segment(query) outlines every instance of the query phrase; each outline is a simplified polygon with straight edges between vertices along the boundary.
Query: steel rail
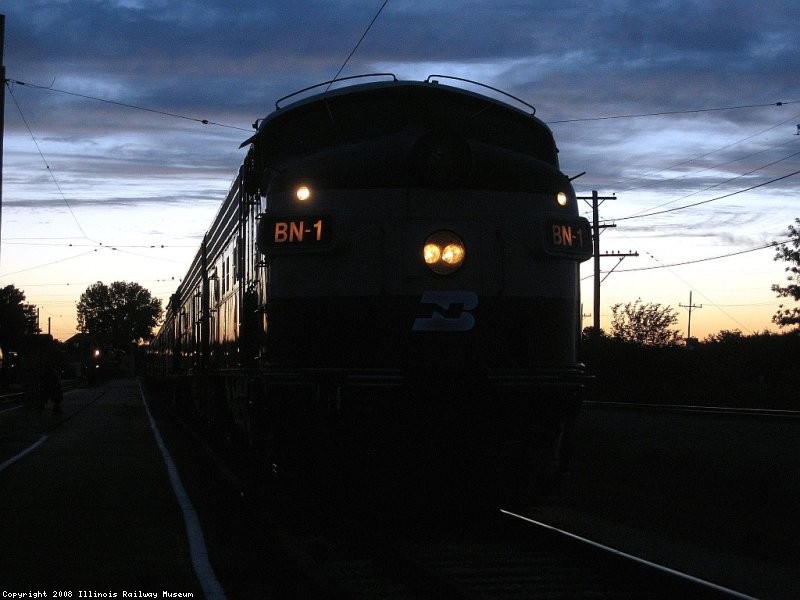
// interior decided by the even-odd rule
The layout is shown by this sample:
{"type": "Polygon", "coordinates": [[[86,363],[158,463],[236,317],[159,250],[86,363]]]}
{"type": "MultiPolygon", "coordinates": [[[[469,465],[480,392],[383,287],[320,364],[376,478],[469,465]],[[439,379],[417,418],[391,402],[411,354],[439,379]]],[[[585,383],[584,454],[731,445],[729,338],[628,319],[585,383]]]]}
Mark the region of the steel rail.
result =
{"type": "Polygon", "coordinates": [[[581,406],[591,409],[614,409],[684,413],[695,413],[755,417],[763,417],[793,419],[800,419],[800,411],[780,409],[772,409],[749,407],[733,407],[717,406],[657,404],[610,401],[584,401],[581,406]]]}
{"type": "Polygon", "coordinates": [[[706,590],[710,593],[740,600],[756,600],[755,598],[717,584],[653,562],[605,545],[531,518],[509,511],[501,509],[501,513],[509,517],[557,534],[574,541],[617,557],[646,569],[652,570],[706,590]]]}
{"type": "Polygon", "coordinates": [[[0,395],[0,404],[11,402],[20,397],[24,396],[24,392],[17,392],[13,393],[5,394],[0,395]]]}

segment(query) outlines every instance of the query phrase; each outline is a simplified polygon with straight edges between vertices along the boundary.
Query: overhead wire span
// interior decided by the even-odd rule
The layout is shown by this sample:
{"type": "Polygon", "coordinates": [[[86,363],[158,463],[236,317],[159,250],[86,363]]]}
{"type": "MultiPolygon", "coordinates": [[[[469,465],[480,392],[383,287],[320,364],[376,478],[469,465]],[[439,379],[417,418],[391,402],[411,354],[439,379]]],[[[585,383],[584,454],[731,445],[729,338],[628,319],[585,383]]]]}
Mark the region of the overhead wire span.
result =
{"type": "Polygon", "coordinates": [[[762,108],[776,106],[778,107],[786,105],[800,103],[800,100],[782,101],[768,103],[722,107],[663,111],[648,113],[639,113],[594,117],[590,117],[547,121],[547,124],[556,124],[607,120],[631,118],[636,118],[660,116],[670,116],[675,115],[724,111],[755,108],[762,108]]]}
{"type": "MultiPolygon", "coordinates": [[[[654,270],[688,265],[717,260],[758,251],[791,241],[787,239],[788,240],[776,241],[757,247],[715,256],[668,264],[662,264],[646,267],[638,267],[616,270],[616,266],[612,269],[608,271],[601,271],[601,274],[610,274],[611,272],[622,273],[654,270]]],[[[583,280],[591,279],[593,275],[589,275],[581,279],[583,280]]],[[[646,253],[652,258],[657,261],[650,253],[646,253]]]]}
{"type": "Polygon", "coordinates": [[[12,238],[9,240],[4,240],[4,244],[26,246],[59,247],[112,247],[116,249],[165,249],[188,248],[197,248],[193,245],[177,245],[155,244],[147,245],[103,244],[93,243],[89,244],[83,243],[64,243],[37,241],[30,240],[44,240],[49,238],[12,238]]]}
{"type": "MultiPolygon", "coordinates": [[[[616,186],[636,181],[686,165],[759,136],[800,118],[800,112],[776,124],[740,139],[691,158],[682,161],[654,171],[650,171],[639,176],[626,179],[616,182],[616,186]]],[[[693,172],[692,174],[700,173],[742,160],[784,145],[795,143],[797,141],[793,139],[771,147],[721,163],[715,164],[693,172]]],[[[626,187],[620,191],[629,191],[640,189],[686,177],[688,173],[670,178],[661,180],[651,180],[647,183],[636,186],[626,187]]]]}
{"type": "Polygon", "coordinates": [[[57,189],[59,194],[67,207],[72,217],[82,236],[89,241],[94,241],[89,238],[78,220],[76,215],[68,201],[61,187],[41,149],[37,140],[30,126],[12,89],[8,84],[8,80],[5,81],[7,88],[8,86],[9,93],[32,140],[46,168],[46,169],[57,189]]]}
{"type": "Polygon", "coordinates": [[[162,262],[166,262],[178,264],[185,264],[185,261],[151,256],[122,249],[124,246],[115,246],[105,245],[101,248],[108,250],[135,257],[162,262]]]}
{"type": "Polygon", "coordinates": [[[251,129],[225,124],[204,119],[141,106],[80,93],[54,88],[50,86],[46,86],[34,84],[17,80],[7,79],[6,84],[12,83],[18,85],[43,90],[55,92],[71,96],[95,101],[141,111],[147,112],[164,116],[182,119],[208,125],[248,132],[251,132],[251,129]]]}
{"type": "MultiPolygon", "coordinates": [[[[36,283],[20,284],[20,288],[44,287],[85,286],[93,285],[97,281],[88,281],[84,282],[64,282],[42,283],[36,283]]],[[[138,283],[173,283],[182,280],[182,277],[174,277],[146,280],[139,280],[138,283]]]]}
{"type": "MultiPolygon", "coordinates": [[[[697,286],[691,284],[678,274],[672,267],[677,265],[664,264],[650,252],[645,253],[661,265],[661,268],[667,268],[670,273],[677,279],[686,284],[689,288],[698,292],[706,301],[710,305],[711,305],[722,313],[728,318],[735,323],[743,330],[750,332],[750,329],[743,324],[727,311],[705,294],[699,290],[697,286]]],[[[748,250],[735,253],[731,253],[731,255],[740,254],[760,250],[777,244],[773,242],[764,246],[748,250]]],[[[684,264],[689,264],[692,262],[705,262],[711,260],[715,260],[718,258],[723,258],[726,256],[720,256],[692,261],[688,261],[684,264]]],[[[629,270],[621,270],[624,272],[629,270]]]]}
{"type": "Polygon", "coordinates": [[[118,253],[161,262],[166,262],[178,264],[184,264],[184,261],[180,261],[171,259],[149,256],[144,254],[127,251],[114,246],[100,244],[91,250],[75,255],[61,259],[22,269],[17,271],[0,274],[0,277],[4,277],[14,275],[31,271],[78,258],[91,254],[100,250],[106,250],[118,253]]]}
{"type": "Polygon", "coordinates": [[[637,267],[626,269],[621,269],[615,272],[620,273],[652,270],[694,264],[716,260],[753,252],[777,246],[780,242],[770,242],[770,243],[757,247],[710,257],[668,264],[663,264],[647,267],[637,267]]]}
{"type": "MultiPolygon", "coordinates": [[[[191,121],[206,125],[210,125],[242,131],[251,132],[251,128],[245,128],[204,119],[127,103],[75,92],[13,79],[5,79],[6,85],[13,84],[41,90],[54,92],[118,106],[191,121]]],[[[648,113],[635,113],[594,117],[587,117],[547,121],[547,124],[556,124],[634,118],[713,112],[754,108],[777,107],[800,103],[800,99],[757,104],[676,110],[670,111],[660,111],[648,113]]],[[[366,36],[388,3],[388,0],[384,1],[331,82],[335,82],[366,36]]]]}
{"type": "MultiPolygon", "coordinates": [[[[794,156],[794,154],[748,172],[732,178],[678,198],[673,199],[654,206],[643,209],[637,213],[628,216],[628,219],[676,202],[696,194],[712,189],[721,185],[735,180],[788,159],[794,156]]],[[[708,167],[699,171],[695,171],[692,175],[696,175],[705,171],[717,168],[755,156],[795,142],[789,141],[770,148],[765,149],[722,163],[708,167]]],[[[662,183],[676,180],[686,176],[683,175],[653,183],[662,183]]],[[[629,188],[626,192],[648,186],[644,185],[637,188],[629,188]]]]}
{"type": "Polygon", "coordinates": [[[4,273],[0,274],[0,277],[5,277],[35,270],[56,264],[61,263],[82,257],[98,251],[101,248],[95,248],[95,249],[65,258],[22,269],[12,272],[4,273]]]}
{"type": "Polygon", "coordinates": [[[384,0],[382,4],[359,39],[331,81],[326,88],[326,91],[330,89],[331,85],[335,82],[359,47],[384,9],[388,2],[388,0],[384,0]]]}
{"type": "Polygon", "coordinates": [[[773,306],[777,302],[773,301],[771,302],[748,303],[740,304],[721,304],[715,305],[716,307],[729,308],[755,307],[760,306],[773,306]]]}
{"type": "MultiPolygon", "coordinates": [[[[800,151],[789,155],[736,176],[724,181],[719,182],[678,198],[667,201],[653,207],[647,208],[626,217],[622,217],[616,220],[626,220],[642,216],[646,216],[653,213],[648,212],[679,201],[698,194],[707,191],[749,175],[800,155],[800,151]]],[[[785,142],[784,144],[780,144],[780,146],[785,145],[793,142],[785,142]]],[[[758,154],[764,151],[760,151],[752,155],[758,154]]]]}
{"type": "MultiPolygon", "coordinates": [[[[800,169],[788,174],[739,190],[709,199],[681,206],[663,210],[612,219],[610,221],[622,221],[631,219],[649,217],[679,211],[730,197],[759,188],[763,187],[794,176],[800,174],[800,169]]],[[[730,180],[739,179],[744,174],[730,180]]],[[[786,160],[790,156],[780,160],[786,160]]],[[[800,153],[795,153],[794,156],[800,153]]],[[[756,171],[751,171],[749,174],[756,171]]]]}

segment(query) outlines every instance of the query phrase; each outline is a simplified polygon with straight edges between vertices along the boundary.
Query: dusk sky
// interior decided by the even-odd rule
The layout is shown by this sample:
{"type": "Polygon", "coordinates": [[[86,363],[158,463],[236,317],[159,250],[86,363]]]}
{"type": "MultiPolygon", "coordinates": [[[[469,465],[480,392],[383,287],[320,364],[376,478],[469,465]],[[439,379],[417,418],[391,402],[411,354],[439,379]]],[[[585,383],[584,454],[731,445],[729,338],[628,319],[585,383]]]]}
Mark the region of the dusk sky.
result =
{"type": "MultiPolygon", "coordinates": [[[[800,4],[795,0],[574,1],[500,0],[469,1],[389,0],[339,77],[372,72],[392,72],[402,79],[421,80],[434,73],[474,79],[504,90],[536,106],[536,115],[550,125],[559,146],[562,171],[573,177],[578,195],[617,196],[601,205],[600,216],[609,227],[601,236],[602,252],[639,252],[638,258],[603,258],[601,326],[609,327],[612,304],[637,300],[671,306],[680,312],[679,330],[686,336],[689,296],[704,307],[692,313],[692,336],[702,338],[717,331],[738,329],[747,334],[773,329],[771,318],[781,301],[769,287],[786,282],[785,263],[775,261],[770,242],[786,240],[787,227],[800,213],[800,4]]],[[[6,15],[4,57],[6,71],[0,286],[15,284],[41,311],[40,324],[45,331],[50,316],[53,336],[64,340],[75,333],[75,303],[93,282],[136,281],[166,302],[184,274],[236,174],[246,150],[238,147],[252,132],[252,122],[274,110],[275,100],[301,88],[334,78],[384,0],[203,0],[2,0],[0,12],[6,15]]],[[[592,313],[592,261],[581,266],[584,314],[592,313]]]]}

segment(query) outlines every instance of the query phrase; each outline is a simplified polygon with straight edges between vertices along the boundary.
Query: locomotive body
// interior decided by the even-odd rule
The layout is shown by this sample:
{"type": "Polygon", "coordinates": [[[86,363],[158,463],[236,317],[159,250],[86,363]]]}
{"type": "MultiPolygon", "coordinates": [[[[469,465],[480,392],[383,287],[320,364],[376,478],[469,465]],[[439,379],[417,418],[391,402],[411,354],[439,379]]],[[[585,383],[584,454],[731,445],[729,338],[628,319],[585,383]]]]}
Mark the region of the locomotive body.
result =
{"type": "Polygon", "coordinates": [[[528,491],[561,469],[584,383],[582,366],[576,360],[580,312],[578,265],[593,253],[588,221],[578,215],[574,189],[558,168],[556,145],[547,126],[530,113],[484,95],[434,82],[392,80],[353,85],[302,98],[270,114],[250,139],[244,164],[183,282],[169,304],[166,319],[151,349],[152,368],[175,383],[178,395],[196,407],[209,423],[224,420],[267,456],[276,471],[304,476],[310,470],[340,473],[342,464],[357,473],[388,471],[401,478],[433,462],[460,481],[465,473],[487,475],[480,485],[528,491]]]}

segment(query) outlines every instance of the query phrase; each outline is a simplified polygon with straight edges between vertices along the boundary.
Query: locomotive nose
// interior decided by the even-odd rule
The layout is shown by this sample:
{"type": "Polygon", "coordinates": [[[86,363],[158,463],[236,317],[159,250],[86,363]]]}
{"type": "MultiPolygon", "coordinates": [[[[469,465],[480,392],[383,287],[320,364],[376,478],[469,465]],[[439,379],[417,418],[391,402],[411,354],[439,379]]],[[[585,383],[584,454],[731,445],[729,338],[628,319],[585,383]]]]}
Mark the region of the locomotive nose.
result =
{"type": "Polygon", "coordinates": [[[415,144],[412,153],[412,171],[416,177],[419,185],[436,189],[453,188],[464,182],[469,176],[472,164],[472,154],[468,143],[461,137],[449,131],[443,130],[435,130],[424,135],[415,144]]]}

